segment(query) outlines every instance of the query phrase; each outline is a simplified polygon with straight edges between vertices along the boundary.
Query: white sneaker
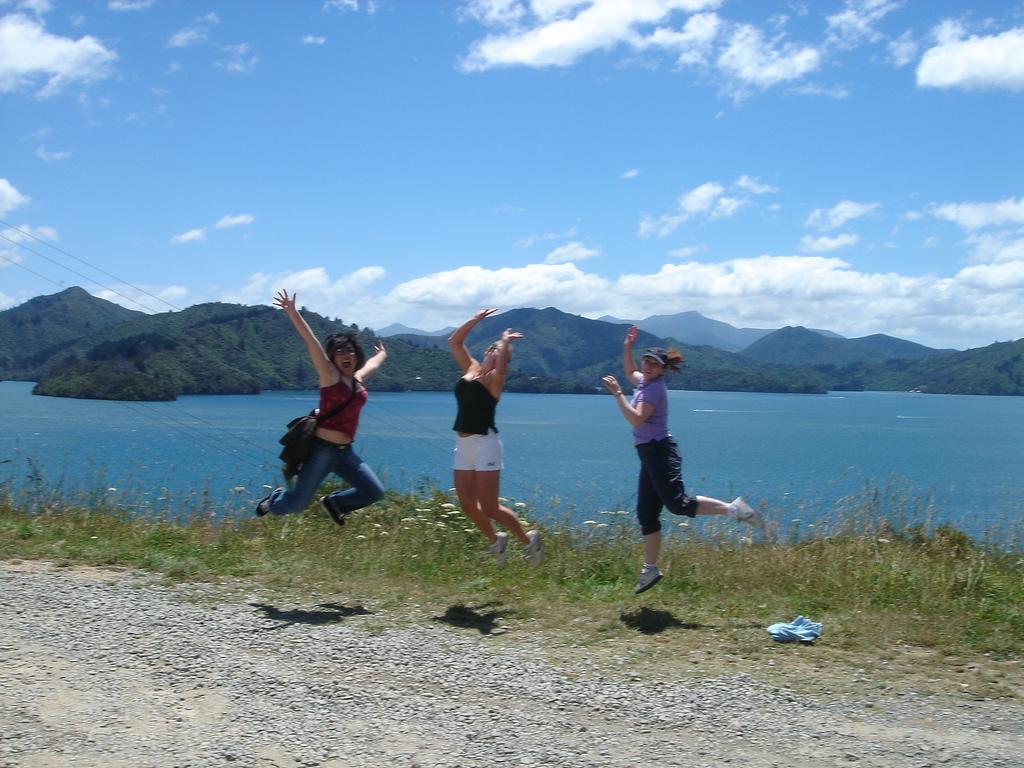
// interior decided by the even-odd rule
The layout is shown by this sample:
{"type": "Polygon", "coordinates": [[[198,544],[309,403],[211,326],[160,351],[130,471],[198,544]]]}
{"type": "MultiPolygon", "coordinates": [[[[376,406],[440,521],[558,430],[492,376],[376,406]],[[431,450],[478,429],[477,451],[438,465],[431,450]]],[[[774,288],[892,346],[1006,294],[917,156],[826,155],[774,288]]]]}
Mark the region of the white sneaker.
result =
{"type": "Polygon", "coordinates": [[[495,542],[490,545],[489,551],[494,557],[498,567],[503,567],[507,557],[507,545],[508,535],[504,532],[498,532],[495,542]]]}
{"type": "Polygon", "coordinates": [[[531,565],[535,566],[539,565],[543,558],[543,552],[540,531],[536,530],[531,530],[526,534],[529,539],[529,543],[524,547],[522,555],[524,559],[530,560],[531,565]]]}
{"type": "Polygon", "coordinates": [[[663,576],[663,574],[657,566],[645,566],[642,569],[635,588],[635,593],[639,594],[648,590],[660,581],[663,576]]]}
{"type": "Polygon", "coordinates": [[[735,516],[736,520],[747,523],[761,530],[764,530],[764,523],[759,513],[744,501],[742,497],[737,497],[730,505],[735,511],[735,516]]]}

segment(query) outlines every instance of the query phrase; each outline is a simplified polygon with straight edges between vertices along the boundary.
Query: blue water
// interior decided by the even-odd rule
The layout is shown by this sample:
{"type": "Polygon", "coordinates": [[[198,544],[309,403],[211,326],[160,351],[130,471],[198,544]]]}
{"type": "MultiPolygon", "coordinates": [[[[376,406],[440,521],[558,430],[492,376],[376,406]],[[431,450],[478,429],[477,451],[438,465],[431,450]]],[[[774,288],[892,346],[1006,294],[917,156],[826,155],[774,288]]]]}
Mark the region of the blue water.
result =
{"type": "MultiPolygon", "coordinates": [[[[684,474],[689,492],[729,499],[738,494],[763,505],[784,525],[814,525],[848,495],[860,500],[875,486],[890,494],[909,493],[932,522],[951,522],[974,531],[1020,526],[1024,513],[1024,398],[884,393],[798,395],[672,391],[669,424],[684,454],[684,474]]],[[[174,403],[127,403],[35,397],[26,382],[0,382],[0,479],[25,494],[37,483],[66,493],[95,492],[125,503],[179,511],[215,508],[218,513],[246,513],[265,485],[279,483],[276,441],[288,420],[315,406],[315,393],[270,392],[255,396],[187,396],[174,403]]],[[[498,422],[505,449],[502,495],[526,503],[527,515],[546,521],[595,519],[601,511],[633,510],[637,466],[628,426],[608,396],[506,394],[499,407],[498,422]]],[[[454,402],[451,393],[372,393],[357,436],[357,449],[391,489],[415,490],[426,481],[443,489],[449,488],[454,402]]]]}

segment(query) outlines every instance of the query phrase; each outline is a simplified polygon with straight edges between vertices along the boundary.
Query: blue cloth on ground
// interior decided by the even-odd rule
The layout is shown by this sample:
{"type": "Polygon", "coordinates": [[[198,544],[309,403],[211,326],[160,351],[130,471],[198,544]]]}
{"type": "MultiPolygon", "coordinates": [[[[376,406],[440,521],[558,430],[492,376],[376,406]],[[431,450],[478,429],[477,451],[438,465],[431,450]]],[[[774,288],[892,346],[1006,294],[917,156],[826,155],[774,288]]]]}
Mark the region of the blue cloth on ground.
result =
{"type": "Polygon", "coordinates": [[[777,623],[769,626],[767,630],[776,642],[790,642],[797,641],[807,643],[812,642],[820,636],[822,631],[822,624],[813,621],[799,614],[791,623],[777,623]]]}

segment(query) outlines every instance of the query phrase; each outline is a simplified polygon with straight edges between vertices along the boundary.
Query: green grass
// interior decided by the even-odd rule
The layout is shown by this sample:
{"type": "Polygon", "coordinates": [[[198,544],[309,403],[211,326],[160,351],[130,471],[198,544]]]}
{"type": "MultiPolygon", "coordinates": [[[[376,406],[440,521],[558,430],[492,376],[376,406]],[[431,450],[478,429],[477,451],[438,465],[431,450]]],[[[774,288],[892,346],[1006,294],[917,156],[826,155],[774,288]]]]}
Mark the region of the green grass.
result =
{"type": "Polygon", "coordinates": [[[485,542],[446,495],[440,492],[421,496],[388,495],[385,500],[357,514],[340,530],[317,507],[287,518],[220,520],[208,517],[177,521],[121,512],[93,499],[87,506],[62,503],[51,495],[46,504],[20,505],[0,496],[0,559],[47,559],[60,563],[141,568],[183,582],[234,582],[311,599],[342,593],[395,610],[427,605],[435,614],[457,606],[492,606],[505,621],[594,649],[604,642],[648,643],[675,656],[705,647],[765,658],[775,652],[764,627],[803,614],[825,624],[823,639],[810,652],[848,653],[860,658],[881,658],[900,648],[929,652],[934,659],[1018,661],[1024,650],[1024,554],[979,544],[952,527],[894,529],[882,519],[873,523],[846,509],[832,524],[833,532],[802,540],[742,539],[725,520],[702,520],[676,527],[666,538],[661,565],[667,576],[655,589],[639,598],[632,591],[640,560],[640,536],[631,517],[612,513],[584,525],[545,527],[545,562],[537,569],[520,560],[514,543],[507,567],[499,570],[483,553],[485,542]]]}

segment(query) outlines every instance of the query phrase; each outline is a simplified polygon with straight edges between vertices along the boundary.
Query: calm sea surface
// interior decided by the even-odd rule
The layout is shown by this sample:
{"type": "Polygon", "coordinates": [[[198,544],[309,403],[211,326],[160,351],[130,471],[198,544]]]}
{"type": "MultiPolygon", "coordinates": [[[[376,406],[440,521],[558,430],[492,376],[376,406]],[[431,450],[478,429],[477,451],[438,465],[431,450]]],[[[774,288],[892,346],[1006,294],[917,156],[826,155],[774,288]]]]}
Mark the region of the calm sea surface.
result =
{"type": "MultiPolygon", "coordinates": [[[[730,499],[740,493],[787,526],[823,525],[843,497],[868,498],[876,486],[886,498],[908,494],[914,507],[934,522],[950,521],[977,533],[994,528],[1019,533],[1024,519],[1024,398],[883,393],[796,395],[672,391],[669,424],[684,454],[684,474],[689,492],[730,499]]],[[[0,382],[0,480],[24,495],[36,485],[71,493],[90,492],[157,509],[190,512],[211,504],[229,514],[248,512],[267,484],[279,484],[277,441],[287,421],[315,406],[315,393],[270,392],[255,396],[187,396],[174,403],[129,403],[35,397],[28,382],[0,382]]],[[[627,424],[608,396],[508,394],[499,405],[498,424],[506,450],[502,495],[527,504],[527,515],[546,521],[596,519],[602,511],[633,510],[637,463],[627,424]]],[[[357,436],[357,450],[389,487],[412,491],[425,482],[449,488],[454,400],[450,393],[372,393],[357,436]]]]}

